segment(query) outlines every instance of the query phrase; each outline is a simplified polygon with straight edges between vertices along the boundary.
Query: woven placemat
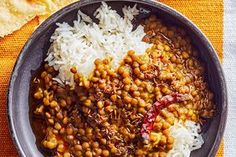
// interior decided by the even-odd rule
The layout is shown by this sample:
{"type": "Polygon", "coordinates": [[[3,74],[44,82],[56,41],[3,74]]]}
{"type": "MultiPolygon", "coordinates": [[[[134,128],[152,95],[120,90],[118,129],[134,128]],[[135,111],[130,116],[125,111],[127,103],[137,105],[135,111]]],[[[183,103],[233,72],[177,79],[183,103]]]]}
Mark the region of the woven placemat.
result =
{"type": "MultiPolygon", "coordinates": [[[[8,84],[11,72],[15,63],[17,57],[20,51],[24,44],[30,36],[34,29],[39,23],[37,16],[20,29],[12,34],[0,39],[0,68],[1,66],[0,75],[0,151],[0,157],[13,157],[17,156],[17,153],[10,136],[8,128],[7,119],[6,107],[7,103],[6,99],[7,97],[7,92],[8,84]]],[[[223,59],[223,0],[188,0],[160,0],[163,2],[171,6],[177,10],[181,12],[188,17],[195,23],[199,26],[202,31],[207,35],[213,44],[217,51],[221,59],[223,59]],[[211,16],[214,15],[214,18],[211,16]]],[[[220,148],[217,157],[223,157],[223,143],[220,148]]]]}

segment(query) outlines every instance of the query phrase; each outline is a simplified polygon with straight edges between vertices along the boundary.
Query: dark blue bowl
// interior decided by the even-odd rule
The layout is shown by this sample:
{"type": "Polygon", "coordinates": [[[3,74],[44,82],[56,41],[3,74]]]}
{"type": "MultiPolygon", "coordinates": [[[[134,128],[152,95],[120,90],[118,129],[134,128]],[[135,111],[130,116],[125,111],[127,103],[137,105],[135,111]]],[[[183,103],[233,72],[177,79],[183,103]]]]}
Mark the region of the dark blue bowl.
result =
{"type": "MultiPolygon", "coordinates": [[[[15,65],[11,78],[8,95],[8,114],[10,130],[12,137],[20,156],[25,156],[29,157],[34,156],[43,156],[37,147],[36,143],[36,139],[30,124],[29,111],[29,96],[30,80],[42,63],[46,53],[50,45],[49,40],[56,27],[56,22],[66,22],[70,23],[77,18],[77,12],[79,8],[84,12],[90,15],[100,6],[100,2],[104,0],[81,0],[81,1],[68,6],[55,13],[44,22],[38,28],[32,35],[25,45],[20,54],[15,65]]],[[[189,20],[187,18],[171,8],[159,2],[156,3],[149,0],[105,0],[110,6],[121,14],[121,8],[125,5],[131,5],[138,4],[136,5],[152,12],[150,14],[156,14],[165,21],[184,28],[192,39],[194,44],[199,50],[200,54],[199,55],[201,59],[205,64],[206,68],[206,73],[205,75],[211,90],[214,92],[217,112],[215,116],[208,125],[206,129],[204,130],[203,135],[205,143],[201,149],[195,151],[190,155],[193,157],[210,157],[215,156],[222,138],[225,127],[227,115],[227,94],[226,85],[221,65],[217,56],[216,52],[209,41],[201,31],[189,20]]],[[[144,14],[143,17],[149,16],[144,14]]]]}

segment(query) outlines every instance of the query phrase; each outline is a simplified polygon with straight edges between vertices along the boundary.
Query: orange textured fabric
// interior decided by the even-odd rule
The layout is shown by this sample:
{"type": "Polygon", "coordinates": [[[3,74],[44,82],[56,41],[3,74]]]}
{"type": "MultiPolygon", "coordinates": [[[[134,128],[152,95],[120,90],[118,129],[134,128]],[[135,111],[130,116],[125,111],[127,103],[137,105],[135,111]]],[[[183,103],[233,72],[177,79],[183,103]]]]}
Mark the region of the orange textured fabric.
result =
{"type": "Polygon", "coordinates": [[[39,19],[35,18],[27,24],[17,31],[12,34],[0,39],[0,68],[1,66],[0,75],[0,151],[0,157],[13,157],[18,156],[17,153],[15,146],[14,146],[10,136],[9,131],[7,120],[6,105],[7,107],[7,92],[8,84],[13,67],[15,63],[17,57],[20,51],[24,44],[30,36],[34,29],[38,24],[38,20],[39,19]]]}
{"type": "MultiPolygon", "coordinates": [[[[0,151],[0,157],[13,157],[18,156],[15,148],[9,134],[7,120],[6,106],[7,100],[6,102],[8,84],[11,72],[17,57],[20,51],[24,44],[30,36],[34,29],[38,24],[38,18],[35,18],[29,22],[18,31],[17,31],[12,34],[0,39],[0,68],[1,66],[0,75],[0,151]]],[[[223,0],[217,0],[219,1],[211,0],[160,0],[163,2],[171,6],[177,10],[181,12],[192,20],[209,38],[213,44],[222,60],[223,54],[223,0]],[[214,15],[214,18],[211,16],[214,15]]],[[[218,152],[218,157],[223,157],[223,150],[224,145],[222,144],[218,152]]]]}

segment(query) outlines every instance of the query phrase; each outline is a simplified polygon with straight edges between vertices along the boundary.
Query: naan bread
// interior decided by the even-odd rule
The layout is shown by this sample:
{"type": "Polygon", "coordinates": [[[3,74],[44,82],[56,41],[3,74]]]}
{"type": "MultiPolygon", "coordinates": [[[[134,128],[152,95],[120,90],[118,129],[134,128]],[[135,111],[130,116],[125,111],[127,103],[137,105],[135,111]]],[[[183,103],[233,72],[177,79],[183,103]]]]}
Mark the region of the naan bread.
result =
{"type": "Polygon", "coordinates": [[[0,0],[0,37],[4,37],[6,35],[10,34],[14,31],[19,29],[25,24],[36,16],[38,16],[42,17],[41,20],[44,19],[49,16],[56,11],[69,4],[78,0],[0,0]]]}

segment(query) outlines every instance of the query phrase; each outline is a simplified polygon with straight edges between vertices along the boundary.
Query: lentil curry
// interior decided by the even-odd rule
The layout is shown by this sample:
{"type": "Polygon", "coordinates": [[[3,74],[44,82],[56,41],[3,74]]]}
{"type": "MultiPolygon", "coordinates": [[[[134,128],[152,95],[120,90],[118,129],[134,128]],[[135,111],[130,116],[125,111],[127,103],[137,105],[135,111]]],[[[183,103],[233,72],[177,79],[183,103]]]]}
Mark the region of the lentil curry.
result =
{"type": "Polygon", "coordinates": [[[181,121],[190,120],[196,122],[201,123],[203,118],[212,118],[214,111],[213,94],[209,89],[207,84],[204,79],[204,65],[199,61],[197,49],[194,48],[186,32],[181,28],[165,24],[155,16],[151,16],[143,22],[144,30],[146,35],[142,40],[153,45],[152,47],[147,49],[145,55],[136,55],[134,51],[129,51],[117,70],[112,70],[110,64],[112,60],[109,58],[103,60],[97,59],[94,61],[95,67],[93,74],[89,79],[82,77],[75,68],[71,68],[71,72],[74,74],[75,86],[73,89],[67,85],[62,85],[52,79],[59,73],[52,68],[46,62],[39,72],[32,80],[31,91],[31,99],[32,125],[38,141],[38,146],[43,149],[44,156],[68,157],[77,156],[84,156],[88,157],[97,156],[142,156],[165,157],[172,148],[175,139],[171,135],[169,129],[176,121],[181,121]],[[150,134],[146,143],[142,135],[141,130],[144,126],[146,114],[150,112],[155,103],[160,102],[163,97],[170,96],[176,93],[185,97],[179,101],[174,101],[161,109],[158,114],[154,117],[152,127],[147,134],[150,134]],[[152,136],[157,132],[159,136],[152,136]]]}

